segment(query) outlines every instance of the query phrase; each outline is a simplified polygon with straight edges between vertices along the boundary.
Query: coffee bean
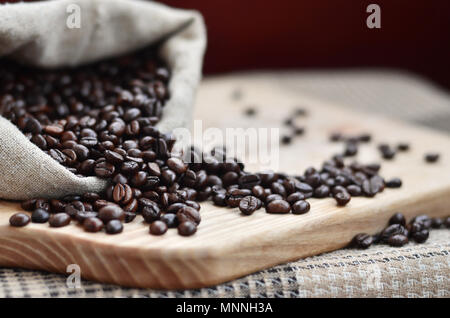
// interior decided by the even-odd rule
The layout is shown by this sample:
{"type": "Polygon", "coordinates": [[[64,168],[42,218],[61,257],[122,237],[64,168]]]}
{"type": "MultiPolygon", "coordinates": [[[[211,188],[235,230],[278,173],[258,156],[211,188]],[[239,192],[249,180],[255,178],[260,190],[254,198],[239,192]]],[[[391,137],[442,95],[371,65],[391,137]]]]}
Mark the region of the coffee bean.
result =
{"type": "Polygon", "coordinates": [[[78,211],[78,212],[75,217],[80,224],[83,224],[85,220],[89,218],[93,218],[98,216],[98,212],[90,211],[78,211]]]}
{"type": "Polygon", "coordinates": [[[253,196],[245,196],[239,203],[239,208],[241,212],[245,215],[249,215],[253,214],[253,212],[260,208],[262,203],[261,203],[260,199],[257,198],[253,196]]]}
{"type": "Polygon", "coordinates": [[[387,242],[390,246],[399,247],[400,247],[408,243],[408,239],[407,236],[400,234],[395,234],[388,238],[387,242]]]}
{"type": "Polygon", "coordinates": [[[84,230],[87,232],[98,232],[102,230],[104,225],[102,221],[102,220],[96,217],[92,217],[84,220],[83,225],[84,230]]]}
{"type": "Polygon", "coordinates": [[[286,200],[292,205],[293,204],[298,201],[306,199],[303,193],[299,192],[294,192],[289,195],[286,200]]]}
{"type": "Polygon", "coordinates": [[[402,225],[403,227],[406,226],[406,220],[403,214],[399,213],[395,213],[389,220],[389,225],[396,224],[402,225]]]}
{"type": "Polygon", "coordinates": [[[255,174],[247,174],[249,175],[244,175],[239,178],[238,182],[240,187],[247,189],[251,189],[255,186],[259,185],[261,182],[261,180],[259,176],[255,174]]]}
{"type": "Polygon", "coordinates": [[[330,190],[328,186],[324,185],[321,185],[315,189],[314,192],[314,197],[317,198],[324,198],[329,196],[330,190]]]}
{"type": "Polygon", "coordinates": [[[348,142],[345,147],[344,154],[344,156],[348,157],[351,156],[355,156],[358,152],[358,148],[357,144],[352,142],[348,142]]]}
{"type": "Polygon", "coordinates": [[[397,178],[393,178],[391,179],[385,183],[386,187],[391,188],[398,188],[402,186],[402,182],[401,179],[397,178]]]}
{"type": "Polygon", "coordinates": [[[167,232],[168,228],[168,226],[165,222],[157,220],[157,221],[152,222],[150,226],[150,233],[154,235],[161,235],[167,232]]]}
{"type": "Polygon", "coordinates": [[[432,152],[434,153],[429,153],[425,154],[425,161],[428,163],[434,163],[438,161],[440,156],[438,153],[436,153],[432,152]]]}
{"type": "Polygon", "coordinates": [[[31,221],[34,223],[45,223],[49,220],[50,216],[50,215],[46,210],[38,208],[39,209],[34,210],[31,216],[31,221]]]}
{"type": "Polygon", "coordinates": [[[310,205],[307,201],[301,200],[299,200],[292,204],[292,213],[295,214],[303,214],[307,213],[310,209],[310,205]]]}
{"type": "Polygon", "coordinates": [[[105,227],[106,233],[111,234],[117,234],[122,232],[123,230],[123,225],[120,220],[115,219],[109,220],[105,227]]]}
{"type": "Polygon", "coordinates": [[[176,215],[178,220],[180,224],[187,221],[192,222],[198,225],[200,223],[201,219],[199,212],[196,209],[186,206],[178,210],[178,211],[176,215]]]}
{"type": "Polygon", "coordinates": [[[406,230],[402,225],[398,224],[394,224],[390,225],[381,232],[381,238],[380,236],[381,241],[386,242],[388,242],[388,239],[393,236],[399,234],[404,235],[406,234],[406,230]]]}
{"type": "Polygon", "coordinates": [[[356,185],[348,185],[346,188],[347,192],[352,196],[360,196],[362,194],[362,190],[360,186],[356,185]]]}
{"type": "Polygon", "coordinates": [[[336,201],[337,205],[341,206],[345,206],[346,205],[350,202],[351,198],[351,195],[346,191],[341,191],[343,192],[338,192],[334,197],[336,201]]]}
{"type": "Polygon", "coordinates": [[[111,163],[105,162],[101,162],[95,165],[95,173],[98,177],[103,178],[108,178],[112,176],[115,171],[115,167],[111,163]]]}
{"type": "Polygon", "coordinates": [[[178,158],[172,157],[167,160],[167,166],[176,173],[178,174],[182,174],[187,171],[187,166],[182,160],[178,158]]]}
{"type": "Polygon", "coordinates": [[[194,222],[186,221],[178,225],[178,233],[183,236],[189,236],[193,235],[197,231],[197,227],[194,222]]]}
{"type": "Polygon", "coordinates": [[[363,249],[367,249],[369,247],[374,243],[374,239],[373,236],[363,233],[359,233],[361,234],[357,234],[354,238],[351,245],[357,248],[363,249]]]}
{"type": "Polygon", "coordinates": [[[167,227],[170,228],[176,228],[178,225],[178,220],[176,214],[166,213],[160,217],[160,220],[166,223],[167,227]]]}
{"type": "Polygon", "coordinates": [[[70,224],[71,218],[67,213],[58,213],[50,216],[49,223],[50,227],[62,227],[66,226],[70,224]]]}
{"type": "Polygon", "coordinates": [[[247,108],[244,113],[245,113],[245,115],[249,116],[253,116],[257,113],[256,112],[255,108],[247,108]]]}
{"type": "Polygon", "coordinates": [[[280,214],[289,213],[291,209],[291,208],[288,202],[286,201],[277,199],[270,202],[266,205],[266,212],[269,213],[273,213],[280,214]]]}
{"type": "Polygon", "coordinates": [[[431,227],[435,229],[441,228],[444,223],[443,219],[439,218],[433,218],[431,222],[431,227]]]}
{"type": "Polygon", "coordinates": [[[142,215],[144,219],[147,223],[150,223],[154,221],[159,219],[161,212],[158,206],[155,202],[148,199],[141,198],[139,201],[140,205],[142,205],[142,215]]]}
{"type": "Polygon", "coordinates": [[[408,151],[410,149],[410,145],[408,143],[402,142],[403,143],[399,143],[397,146],[397,149],[400,151],[408,151]]]}
{"type": "Polygon", "coordinates": [[[284,135],[283,137],[282,135],[281,142],[282,144],[287,145],[291,143],[292,141],[292,137],[288,135],[284,135]]]}
{"type": "Polygon", "coordinates": [[[112,220],[120,220],[120,221],[124,220],[125,215],[123,210],[120,206],[112,204],[110,204],[100,209],[99,212],[98,217],[105,223],[107,223],[112,220]]]}
{"type": "Polygon", "coordinates": [[[9,220],[10,225],[16,227],[21,227],[25,226],[30,223],[30,218],[27,214],[23,213],[17,213],[13,215],[12,215],[9,220]]]}
{"type": "Polygon", "coordinates": [[[431,226],[432,221],[431,218],[426,215],[419,215],[415,217],[409,222],[412,223],[418,223],[422,224],[425,229],[429,229],[431,226]]]}
{"type": "Polygon", "coordinates": [[[423,229],[423,230],[415,232],[412,233],[412,238],[418,243],[423,243],[428,239],[429,235],[429,230],[425,229],[423,229]]]}
{"type": "Polygon", "coordinates": [[[21,208],[27,211],[33,211],[36,207],[36,203],[37,199],[28,199],[30,200],[22,201],[21,206],[21,208]]]}

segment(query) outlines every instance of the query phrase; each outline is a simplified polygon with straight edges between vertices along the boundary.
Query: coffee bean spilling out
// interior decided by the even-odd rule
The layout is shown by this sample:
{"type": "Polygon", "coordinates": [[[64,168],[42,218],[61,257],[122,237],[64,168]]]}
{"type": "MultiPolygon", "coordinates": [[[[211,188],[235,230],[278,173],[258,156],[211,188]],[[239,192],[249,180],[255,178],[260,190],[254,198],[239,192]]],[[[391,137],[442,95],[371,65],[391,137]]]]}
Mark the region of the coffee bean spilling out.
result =
{"type": "MultiPolygon", "coordinates": [[[[55,160],[79,177],[94,176],[110,180],[112,184],[102,193],[87,193],[65,197],[61,200],[38,198],[22,202],[22,209],[31,212],[31,217],[24,213],[19,213],[11,217],[10,225],[23,227],[29,223],[48,223],[51,227],[60,228],[77,221],[87,232],[105,232],[112,235],[123,232],[123,223],[132,222],[139,213],[149,225],[149,233],[162,236],[169,228],[177,228],[180,236],[194,235],[201,220],[199,202],[211,199],[216,206],[238,208],[246,216],[264,207],[266,212],[274,214],[303,214],[311,210],[307,198],[334,198],[339,206],[347,205],[353,196],[373,197],[387,186],[398,187],[402,181],[392,180],[387,184],[378,173],[380,166],[376,164],[364,165],[355,162],[345,165],[344,156],[338,155],[327,161],[319,169],[307,168],[303,175],[295,176],[272,172],[248,173],[240,161],[227,156],[224,148],[216,148],[206,154],[193,148],[189,158],[175,158],[170,153],[175,140],[170,134],[162,134],[155,127],[162,114],[163,107],[169,96],[167,85],[170,75],[169,70],[156,57],[152,48],[134,54],[70,70],[40,70],[23,67],[10,62],[0,65],[0,104],[1,114],[15,124],[27,138],[55,160]]],[[[362,135],[349,143],[354,144],[370,141],[370,135],[362,135]]],[[[296,109],[294,116],[305,116],[305,109],[296,109]]],[[[357,152],[347,149],[345,156],[353,155],[357,152]]]]}
{"type": "Polygon", "coordinates": [[[445,227],[450,229],[450,216],[443,219],[441,218],[431,218],[426,215],[420,215],[415,217],[407,224],[404,215],[400,213],[395,213],[390,219],[386,228],[384,228],[381,232],[374,235],[371,235],[364,233],[357,234],[353,239],[349,246],[364,249],[369,247],[373,244],[385,244],[396,247],[400,247],[412,240],[418,243],[423,243],[429,238],[429,232],[433,229],[437,229],[445,227]]]}
{"type": "Polygon", "coordinates": [[[289,127],[291,133],[287,134],[286,134],[281,137],[281,142],[284,146],[291,143],[293,138],[296,137],[303,135],[305,132],[305,128],[301,126],[296,125],[295,122],[295,118],[299,117],[303,117],[307,115],[307,113],[306,109],[299,107],[293,111],[292,115],[286,119],[284,120],[283,124],[288,127],[289,127]]]}

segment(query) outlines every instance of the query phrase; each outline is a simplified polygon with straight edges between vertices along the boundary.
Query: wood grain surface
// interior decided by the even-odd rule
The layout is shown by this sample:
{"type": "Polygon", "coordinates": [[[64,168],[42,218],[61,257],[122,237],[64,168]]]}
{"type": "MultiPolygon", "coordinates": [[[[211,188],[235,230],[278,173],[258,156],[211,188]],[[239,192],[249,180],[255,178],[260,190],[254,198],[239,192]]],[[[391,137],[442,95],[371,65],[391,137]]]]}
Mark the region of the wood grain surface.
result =
{"type": "MultiPolygon", "coordinates": [[[[271,215],[260,210],[249,216],[241,216],[238,209],[218,208],[208,203],[201,204],[202,223],[193,237],[179,237],[174,229],[160,237],[150,236],[148,226],[140,217],[126,225],[122,235],[109,235],[102,233],[87,233],[74,223],[64,228],[52,229],[46,224],[31,224],[24,228],[9,227],[8,218],[21,209],[16,202],[0,202],[0,266],[19,267],[65,273],[68,264],[79,264],[83,278],[127,286],[172,289],[202,287],[224,282],[277,264],[341,248],[348,244],[354,235],[361,232],[374,233],[381,230],[394,212],[400,211],[409,218],[424,213],[433,216],[444,216],[450,214],[450,138],[446,135],[367,114],[351,112],[336,105],[325,105],[279,85],[276,80],[253,75],[237,77],[213,78],[203,81],[199,91],[195,118],[202,121],[203,129],[214,127],[222,129],[233,127],[280,127],[283,120],[299,105],[308,109],[308,117],[296,119],[307,129],[305,135],[294,140],[291,145],[279,147],[279,165],[284,172],[300,174],[309,166],[318,166],[333,154],[342,151],[342,144],[333,144],[328,141],[329,132],[340,131],[347,134],[372,133],[374,141],[361,147],[358,159],[364,163],[381,162],[376,146],[380,142],[397,143],[403,141],[410,142],[412,149],[407,153],[398,154],[393,161],[382,161],[381,175],[387,178],[400,177],[405,185],[399,189],[388,189],[374,198],[355,197],[345,208],[337,207],[333,199],[310,199],[311,211],[304,215],[271,215]],[[422,158],[426,151],[440,151],[442,160],[435,164],[426,164],[422,158]],[[254,117],[243,116],[244,109],[250,105],[258,111],[254,117]],[[236,88],[241,91],[242,99],[234,100],[232,96],[236,88]]],[[[258,162],[247,166],[251,171],[258,171],[258,162]]]]}

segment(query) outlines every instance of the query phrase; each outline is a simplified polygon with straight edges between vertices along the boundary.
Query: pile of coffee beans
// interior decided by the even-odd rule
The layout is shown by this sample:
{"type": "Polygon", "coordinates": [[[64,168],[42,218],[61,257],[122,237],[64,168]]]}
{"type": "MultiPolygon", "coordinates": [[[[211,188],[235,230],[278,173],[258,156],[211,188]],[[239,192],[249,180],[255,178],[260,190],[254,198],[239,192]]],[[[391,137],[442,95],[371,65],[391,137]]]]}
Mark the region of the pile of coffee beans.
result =
{"type": "Polygon", "coordinates": [[[441,218],[431,218],[426,215],[419,215],[414,218],[407,224],[404,215],[400,213],[395,213],[390,219],[386,228],[379,233],[372,235],[364,233],[357,234],[353,239],[350,246],[362,249],[365,249],[369,247],[373,244],[385,244],[396,247],[400,247],[403,246],[412,240],[418,243],[423,243],[429,238],[429,232],[433,229],[437,229],[445,227],[450,229],[450,216],[443,219],[441,218]]]}
{"type": "MultiPolygon", "coordinates": [[[[229,158],[224,148],[215,148],[207,154],[193,148],[186,158],[172,157],[171,150],[175,140],[170,134],[162,134],[155,127],[162,114],[163,106],[170,96],[167,86],[171,73],[150,48],[130,55],[74,69],[58,70],[39,70],[4,61],[0,62],[0,100],[1,114],[15,124],[27,138],[55,160],[79,177],[94,176],[110,180],[111,184],[104,193],[86,193],[58,199],[36,198],[22,202],[22,208],[32,214],[19,213],[12,216],[9,223],[13,226],[24,226],[30,223],[48,223],[52,227],[62,227],[76,221],[88,232],[104,231],[110,235],[123,232],[123,223],[130,223],[140,214],[149,225],[149,233],[160,236],[172,228],[177,228],[180,236],[194,235],[201,220],[199,202],[211,199],[215,205],[237,208],[246,216],[264,207],[267,213],[282,214],[303,214],[311,210],[307,198],[334,198],[339,207],[348,204],[352,196],[373,197],[387,187],[396,188],[402,185],[400,179],[385,181],[378,173],[381,165],[373,164],[346,163],[345,157],[354,155],[357,151],[348,150],[324,162],[320,168],[309,167],[302,175],[294,176],[274,172],[250,173],[245,171],[243,163],[235,158],[229,158]]],[[[370,135],[362,135],[355,138],[345,138],[347,146],[370,141],[370,135]]],[[[305,110],[299,107],[293,116],[305,116],[305,110]]],[[[286,121],[286,125],[296,129],[292,123],[286,121]]]]}

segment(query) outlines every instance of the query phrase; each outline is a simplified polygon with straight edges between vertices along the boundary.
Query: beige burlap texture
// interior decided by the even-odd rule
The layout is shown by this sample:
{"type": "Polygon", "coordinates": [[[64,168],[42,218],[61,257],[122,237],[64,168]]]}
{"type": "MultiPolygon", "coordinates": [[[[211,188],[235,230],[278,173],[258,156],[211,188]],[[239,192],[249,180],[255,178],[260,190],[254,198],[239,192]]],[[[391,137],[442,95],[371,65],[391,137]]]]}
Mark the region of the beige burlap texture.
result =
{"type": "MultiPolygon", "coordinates": [[[[206,32],[201,15],[194,11],[173,9],[153,2],[133,0],[61,0],[32,3],[19,3],[0,6],[0,56],[6,56],[32,65],[44,67],[75,66],[123,54],[156,43],[160,44],[158,48],[160,57],[167,63],[172,73],[169,85],[171,96],[164,110],[164,117],[158,125],[161,131],[167,132],[177,127],[189,127],[196,89],[201,77],[202,60],[206,44],[206,32]],[[79,19],[77,24],[76,16],[79,12],[79,19]]],[[[0,198],[17,200],[35,197],[61,197],[67,195],[93,191],[97,192],[106,186],[106,182],[95,177],[79,178],[70,173],[27,140],[18,129],[0,116],[0,198]]]]}

